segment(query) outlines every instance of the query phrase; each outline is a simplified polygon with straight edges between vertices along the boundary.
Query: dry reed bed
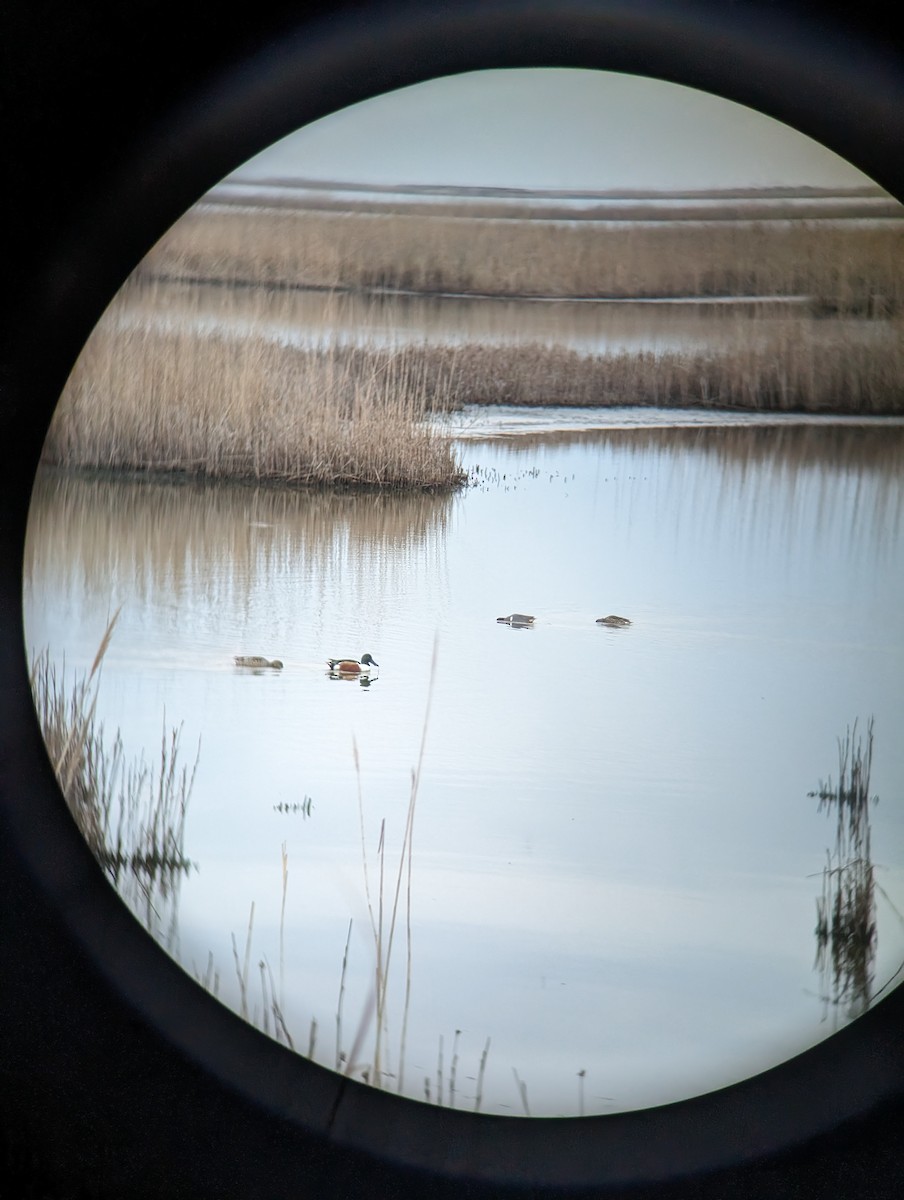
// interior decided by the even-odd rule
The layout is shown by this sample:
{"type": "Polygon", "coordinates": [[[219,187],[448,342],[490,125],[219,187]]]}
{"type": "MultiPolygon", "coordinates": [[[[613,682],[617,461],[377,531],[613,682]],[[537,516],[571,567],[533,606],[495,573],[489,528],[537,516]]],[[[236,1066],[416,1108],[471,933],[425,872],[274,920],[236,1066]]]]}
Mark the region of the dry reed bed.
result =
{"type": "Polygon", "coordinates": [[[904,318],[881,322],[883,337],[861,340],[840,333],[833,322],[793,318],[759,327],[754,319],[738,325],[739,336],[721,350],[648,352],[589,357],[572,350],[536,345],[413,345],[394,350],[375,344],[307,349],[255,337],[146,324],[120,329],[113,318],[101,323],[86,346],[64,391],[45,443],[44,462],[66,466],[165,471],[301,483],[433,489],[452,488],[464,480],[448,438],[425,418],[428,414],[469,404],[573,405],[580,406],[635,405],[890,415],[904,411],[904,318]]]}
{"type": "Polygon", "coordinates": [[[780,411],[892,414],[904,411],[904,322],[889,323],[888,335],[874,344],[860,342],[816,321],[789,321],[770,325],[769,336],[756,337],[756,322],[748,322],[749,334],[722,350],[711,349],[585,356],[571,349],[540,346],[495,346],[472,344],[457,348],[422,346],[426,373],[439,379],[452,378],[451,390],[457,404],[492,404],[601,406],[630,405],[780,411]]]}
{"type": "Polygon", "coordinates": [[[234,338],[222,333],[160,327],[153,324],[120,329],[113,318],[99,324],[78,360],[57,409],[44,448],[44,461],[69,466],[185,472],[212,477],[238,477],[300,483],[333,483],[394,488],[440,489],[456,485],[462,478],[449,443],[422,418],[434,405],[448,402],[441,375],[426,376],[423,364],[415,355],[391,351],[362,357],[337,348],[307,352],[258,337],[234,338]]]}
{"type": "Polygon", "coordinates": [[[520,296],[653,297],[737,295],[806,295],[828,310],[882,312],[898,308],[904,301],[904,222],[845,223],[799,220],[751,222],[655,222],[647,224],[492,220],[488,218],[281,210],[199,204],[189,211],[150,252],[139,269],[142,275],[248,283],[271,286],[379,289],[520,296]]]}

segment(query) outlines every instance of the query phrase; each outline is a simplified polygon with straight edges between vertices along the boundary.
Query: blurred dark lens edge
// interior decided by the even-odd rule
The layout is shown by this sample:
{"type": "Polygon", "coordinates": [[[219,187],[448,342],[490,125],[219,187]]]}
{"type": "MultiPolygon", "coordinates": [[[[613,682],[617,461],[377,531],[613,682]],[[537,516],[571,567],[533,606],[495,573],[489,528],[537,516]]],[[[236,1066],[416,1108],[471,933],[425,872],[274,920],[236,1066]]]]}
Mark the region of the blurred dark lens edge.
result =
{"type": "MultiPolygon", "coordinates": [[[[63,331],[30,330],[30,305],[16,303],[17,295],[29,296],[34,280],[59,289],[56,311],[66,312],[81,281],[54,272],[66,233],[67,211],[77,224],[89,213],[98,193],[111,186],[130,150],[164,136],[174,113],[247,61],[341,11],[351,34],[367,27],[368,13],[388,6],[259,3],[251,13],[233,9],[215,14],[199,3],[86,4],[50,14],[15,0],[0,13],[0,59],[7,211],[4,254],[5,300],[0,367],[4,451],[2,528],[4,560],[2,599],[4,643],[21,640],[19,543],[34,465],[34,447],[48,414],[28,409],[28,392],[21,388],[21,340],[60,335],[64,349],[36,367],[37,391],[49,389],[78,337],[79,324],[63,331]]],[[[164,1110],[146,1128],[147,1139],[158,1148],[159,1177],[139,1180],[127,1170],[109,1168],[121,1150],[114,1127],[96,1127],[90,1154],[79,1148],[75,1131],[84,1132],[84,1118],[68,1130],[54,1127],[53,1115],[65,1110],[59,1081],[74,1078],[71,1070],[54,1071],[54,1056],[84,1048],[84,1024],[98,1021],[86,987],[67,1013],[58,1008],[68,984],[87,975],[76,947],[61,945],[61,928],[53,912],[42,910],[12,855],[3,859],[3,915],[8,957],[0,981],[0,1019],[4,1049],[0,1053],[0,1197],[88,1197],[116,1195],[188,1195],[201,1173],[186,1168],[185,1156],[203,1156],[217,1139],[212,1116],[199,1112],[194,1126],[173,1129],[164,1110]],[[33,1060],[31,1087],[23,1091],[24,1064],[33,1060]],[[52,962],[39,955],[52,946],[52,962]]],[[[641,1194],[651,1196],[817,1196],[832,1190],[849,1198],[899,1195],[904,1100],[898,1097],[820,1141],[776,1159],[737,1167],[719,1179],[678,1181],[641,1194]]],[[[886,28],[882,5],[860,5],[856,15],[840,4],[659,4],[652,8],[683,8],[696,17],[728,8],[766,29],[790,16],[812,24],[814,57],[803,56],[801,71],[816,69],[818,43],[834,21],[833,37],[849,37],[853,60],[860,54],[866,69],[878,55],[890,70],[902,71],[902,35],[886,28]]],[[[455,1195],[457,1190],[347,1157],[340,1170],[332,1154],[312,1148],[309,1174],[294,1194],[455,1195]]],[[[259,1196],[289,1194],[266,1147],[282,1133],[263,1113],[231,1132],[258,1155],[259,1196]]],[[[113,1112],[129,1064],[108,1072],[99,1060],[70,1098],[74,1111],[113,1112]],[[92,1109],[91,1090],[111,1092],[92,1109]]],[[[6,729],[12,729],[29,697],[23,687],[21,651],[2,646],[6,729]]],[[[240,1122],[247,1113],[234,1097],[222,1103],[220,1116],[240,1122]]],[[[122,1047],[131,1017],[109,1010],[122,1047]]],[[[104,282],[95,282],[86,302],[90,311],[104,300],[104,282]]],[[[7,757],[0,780],[4,793],[18,782],[7,757]]],[[[211,1174],[212,1195],[247,1194],[224,1191],[224,1175],[211,1174]]],[[[198,1106],[205,1102],[206,1080],[197,1080],[198,1106]]],[[[93,1032],[87,1042],[104,1040],[93,1032]]]]}

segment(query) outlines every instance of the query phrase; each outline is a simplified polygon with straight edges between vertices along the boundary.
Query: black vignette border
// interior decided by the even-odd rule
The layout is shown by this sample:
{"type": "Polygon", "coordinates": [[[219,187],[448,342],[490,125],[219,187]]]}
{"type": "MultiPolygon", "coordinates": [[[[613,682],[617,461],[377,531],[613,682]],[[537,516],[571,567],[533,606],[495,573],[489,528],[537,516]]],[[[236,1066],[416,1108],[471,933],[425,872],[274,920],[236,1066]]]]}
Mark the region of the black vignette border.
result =
{"type": "MultiPolygon", "coordinates": [[[[221,84],[279,49],[338,19],[351,37],[366,37],[390,9],[401,26],[417,23],[431,5],[257,3],[248,10],[186,2],[91,3],[53,10],[11,0],[0,15],[0,86],[4,157],[4,316],[0,333],[2,596],[2,805],[14,806],[53,789],[34,736],[21,642],[21,542],[36,457],[54,399],[78,350],[106,301],[148,244],[221,170],[232,152],[226,142],[192,159],[162,152],[184,113],[194,112],[221,84]],[[98,236],[98,212],[113,213],[122,194],[131,204],[105,244],[98,236]],[[143,158],[154,167],[124,188],[122,175],[143,158]],[[90,230],[90,255],[80,234],[90,230]]],[[[491,1187],[474,1179],[431,1178],[400,1163],[376,1163],[366,1154],[337,1155],[315,1136],[294,1152],[306,1173],[290,1175],[291,1155],[279,1153],[280,1139],[292,1140],[291,1122],[229,1095],[194,1064],[171,1076],[172,1044],[161,1029],[144,1028],[141,1018],[95,969],[51,902],[55,886],[70,878],[65,840],[46,829],[47,889],[40,889],[14,837],[14,816],[2,826],[0,878],[5,963],[0,990],[0,1197],[228,1196],[261,1195],[628,1195],[648,1197],[804,1197],[837,1194],[853,1200],[875,1200],[900,1194],[904,1108],[901,1089],[825,1136],[709,1172],[628,1188],[619,1184],[491,1187]],[[141,1130],[128,1117],[129,1055],[171,1109],[145,1113],[141,1130]],[[213,1158],[217,1120],[236,1122],[230,1132],[261,1158],[243,1173],[213,1158]]],[[[744,26],[777,39],[791,18],[813,36],[790,49],[776,44],[776,61],[796,60],[802,81],[784,116],[794,125],[795,107],[807,128],[904,199],[904,150],[892,125],[859,138],[852,123],[820,102],[825,39],[849,46],[849,71],[862,74],[864,97],[903,77],[904,43],[882,4],[739,3],[601,3],[594,5],[511,4],[493,39],[437,47],[432,59],[415,38],[409,70],[522,61],[533,53],[524,30],[542,9],[552,21],[549,55],[594,59],[582,36],[581,12],[608,10],[616,31],[635,14],[683,16],[689,39],[702,28],[744,26]]],[[[374,62],[370,78],[334,80],[334,100],[410,80],[400,64],[374,62]]],[[[725,66],[700,60],[682,81],[697,87],[717,83],[725,66]]],[[[235,150],[259,130],[276,130],[279,115],[240,120],[235,150]]],[[[738,80],[747,102],[770,95],[771,80],[738,80]]],[[[465,31],[475,4],[446,5],[465,31]]],[[[626,46],[613,45],[613,63],[641,66],[626,46]]],[[[683,48],[671,45],[651,67],[681,62],[683,48]]],[[[197,117],[213,129],[216,113],[197,117]]],[[[881,122],[882,96],[872,111],[881,122]]]]}

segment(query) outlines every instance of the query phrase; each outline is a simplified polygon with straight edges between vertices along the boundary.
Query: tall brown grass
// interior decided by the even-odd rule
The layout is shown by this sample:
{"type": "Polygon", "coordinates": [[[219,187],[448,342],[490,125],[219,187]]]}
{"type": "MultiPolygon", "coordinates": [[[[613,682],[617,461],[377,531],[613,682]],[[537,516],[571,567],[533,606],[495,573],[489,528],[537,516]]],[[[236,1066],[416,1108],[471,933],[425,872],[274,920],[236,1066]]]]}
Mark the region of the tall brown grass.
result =
{"type": "Polygon", "coordinates": [[[270,286],[376,289],[517,296],[588,297],[703,297],[721,295],[806,295],[830,311],[881,311],[900,307],[904,297],[904,221],[851,222],[790,219],[786,221],[611,222],[515,220],[444,214],[286,210],[201,204],[189,211],[150,252],[139,269],[144,276],[239,282],[270,286]]]}
{"type": "MultiPolygon", "coordinates": [[[[467,404],[643,405],[886,414],[904,410],[904,221],[824,222],[820,221],[592,223],[368,212],[346,213],[201,204],[192,209],[150,253],[92,334],[67,383],[45,445],[44,461],[69,466],[169,472],[303,484],[361,485],[386,489],[451,489],[464,481],[452,446],[431,415],[467,404]],[[590,354],[538,343],[393,344],[376,330],[342,341],[340,289],[437,291],[519,296],[616,296],[806,295],[817,313],[872,315],[870,321],[831,321],[797,310],[785,319],[746,317],[719,344],[661,351],[590,354]],[[294,313],[277,298],[300,286],[323,289],[322,315],[304,345],[292,340],[294,313]],[[167,313],[167,279],[213,280],[228,300],[205,313],[202,288],[181,297],[177,321],[167,313]]],[[[392,312],[383,305],[376,319],[391,326],[392,312]]]]}
{"type": "Polygon", "coordinates": [[[294,483],[328,483],[396,488],[446,489],[462,480],[449,443],[424,419],[431,410],[448,402],[448,381],[425,375],[425,364],[412,352],[388,350],[361,356],[337,346],[304,350],[259,336],[237,337],[223,331],[175,328],[153,323],[130,327],[118,326],[112,313],[93,333],[76,364],[57,409],[44,448],[44,461],[70,466],[184,472],[214,477],[238,477],[294,483]]]}
{"type": "Polygon", "coordinates": [[[891,414],[904,411],[904,319],[883,322],[882,337],[859,339],[836,328],[836,323],[790,317],[761,327],[751,318],[724,347],[586,355],[565,347],[470,344],[457,347],[427,346],[420,348],[425,376],[451,379],[450,390],[457,405],[480,404],[611,406],[617,405],[784,411],[891,414]]]}
{"type": "Polygon", "coordinates": [[[361,344],[291,345],[262,335],[200,326],[169,328],[162,320],[125,324],[131,293],[127,293],[96,329],[80,357],[63,394],[45,443],[44,461],[66,466],[176,472],[294,483],[361,485],[391,489],[446,489],[464,480],[449,440],[428,418],[443,410],[474,404],[701,407],[744,410],[888,414],[904,412],[904,316],[847,324],[800,315],[762,322],[748,316],[719,346],[590,355],[563,347],[470,342],[459,345],[421,343],[392,348],[372,339],[361,344]]]}
{"type": "Polygon", "coordinates": [[[45,649],[31,661],[30,680],[36,711],[48,754],[69,810],[89,847],[116,888],[150,930],[166,945],[174,940],[179,884],[192,865],[184,851],[185,817],[197,767],[197,756],[192,769],[180,764],[180,730],[163,728],[157,770],[143,759],[128,760],[119,730],[110,740],[96,717],[97,695],[102,666],[119,612],[110,620],[88,675],[70,681],[45,649]]]}

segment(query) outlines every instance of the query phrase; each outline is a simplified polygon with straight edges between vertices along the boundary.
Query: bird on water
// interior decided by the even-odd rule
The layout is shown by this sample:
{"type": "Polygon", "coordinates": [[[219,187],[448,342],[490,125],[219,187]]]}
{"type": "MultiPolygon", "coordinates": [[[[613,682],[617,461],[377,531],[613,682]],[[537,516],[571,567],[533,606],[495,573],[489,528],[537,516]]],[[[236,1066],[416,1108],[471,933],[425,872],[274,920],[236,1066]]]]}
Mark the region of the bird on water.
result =
{"type": "Polygon", "coordinates": [[[368,674],[372,667],[378,668],[379,664],[375,661],[370,653],[365,653],[360,660],[353,659],[349,657],[343,658],[331,658],[326,661],[331,672],[335,673],[353,675],[368,674]]]}
{"type": "Polygon", "coordinates": [[[497,623],[504,623],[513,626],[529,626],[534,624],[535,620],[535,616],[519,613],[515,613],[497,618],[497,623]]]}

